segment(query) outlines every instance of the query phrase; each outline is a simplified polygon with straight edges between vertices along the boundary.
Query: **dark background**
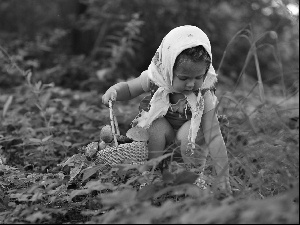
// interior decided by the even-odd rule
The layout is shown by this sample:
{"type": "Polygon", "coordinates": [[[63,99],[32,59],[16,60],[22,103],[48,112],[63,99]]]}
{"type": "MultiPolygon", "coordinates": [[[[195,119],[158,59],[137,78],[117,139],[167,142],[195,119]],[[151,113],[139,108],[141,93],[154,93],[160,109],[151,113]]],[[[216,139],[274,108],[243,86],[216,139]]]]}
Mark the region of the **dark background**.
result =
{"type": "MultiPolygon", "coordinates": [[[[143,70],[147,69],[151,59],[164,36],[173,28],[180,25],[189,24],[198,26],[208,35],[211,41],[213,54],[213,66],[219,71],[220,83],[225,83],[230,86],[236,83],[245,63],[246,69],[243,76],[257,81],[257,71],[252,57],[250,61],[246,63],[246,59],[251,43],[256,43],[260,68],[264,85],[273,87],[282,85],[281,76],[283,75],[287,91],[298,91],[299,69],[299,14],[292,14],[288,7],[292,5],[299,8],[298,1],[292,0],[279,1],[267,0],[190,0],[186,1],[178,0],[98,0],[94,1],[56,0],[47,1],[37,0],[0,0],[0,45],[23,70],[31,69],[34,74],[33,78],[45,82],[53,82],[58,86],[75,89],[86,90],[95,90],[100,93],[104,92],[108,86],[118,81],[138,76],[143,70]],[[241,35],[233,39],[242,29],[241,35]],[[221,59],[226,52],[222,66],[221,59]]],[[[4,57],[0,57],[0,88],[9,88],[20,84],[24,81],[21,75],[8,64],[4,57]]]]}

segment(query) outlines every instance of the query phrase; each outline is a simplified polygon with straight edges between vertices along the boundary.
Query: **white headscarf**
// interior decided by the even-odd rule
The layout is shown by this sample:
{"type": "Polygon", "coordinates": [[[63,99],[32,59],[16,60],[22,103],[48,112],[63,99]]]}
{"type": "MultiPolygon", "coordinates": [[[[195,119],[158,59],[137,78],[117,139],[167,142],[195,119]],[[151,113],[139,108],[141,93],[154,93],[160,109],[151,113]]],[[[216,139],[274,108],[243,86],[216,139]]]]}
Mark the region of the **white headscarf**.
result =
{"type": "MultiPolygon", "coordinates": [[[[148,112],[144,111],[140,114],[140,117],[136,118],[137,126],[143,127],[147,129],[152,123],[156,119],[165,115],[171,105],[169,101],[169,94],[175,92],[172,86],[173,78],[173,68],[176,58],[183,50],[201,45],[206,49],[212,60],[211,47],[210,42],[206,34],[196,26],[187,25],[178,27],[170,31],[163,39],[148,68],[148,77],[159,87],[153,96],[150,102],[150,108],[148,112]]],[[[200,88],[198,96],[196,96],[193,92],[186,95],[185,96],[192,112],[191,125],[189,132],[189,141],[194,145],[198,130],[199,130],[204,109],[204,100],[201,93],[201,89],[211,88],[217,80],[217,75],[211,63],[203,84],[200,88]]]]}

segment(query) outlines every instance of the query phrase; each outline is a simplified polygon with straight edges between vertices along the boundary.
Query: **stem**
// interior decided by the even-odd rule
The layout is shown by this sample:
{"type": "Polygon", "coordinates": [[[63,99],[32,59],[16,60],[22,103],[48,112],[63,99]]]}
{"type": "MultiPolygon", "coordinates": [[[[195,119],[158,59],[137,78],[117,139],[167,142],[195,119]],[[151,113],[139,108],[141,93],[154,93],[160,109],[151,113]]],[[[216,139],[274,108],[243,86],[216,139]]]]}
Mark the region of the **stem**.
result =
{"type": "Polygon", "coordinates": [[[253,50],[253,53],[255,61],[256,71],[257,69],[258,85],[259,89],[260,97],[262,103],[265,103],[265,97],[263,84],[262,80],[261,73],[259,65],[259,62],[256,49],[256,45],[253,50]]]}
{"type": "Polygon", "coordinates": [[[282,85],[283,91],[282,89],[284,98],[285,100],[287,97],[287,93],[284,80],[283,67],[281,59],[280,52],[278,47],[278,43],[276,40],[276,48],[277,52],[276,50],[277,55],[275,55],[280,69],[281,79],[282,85]]]}

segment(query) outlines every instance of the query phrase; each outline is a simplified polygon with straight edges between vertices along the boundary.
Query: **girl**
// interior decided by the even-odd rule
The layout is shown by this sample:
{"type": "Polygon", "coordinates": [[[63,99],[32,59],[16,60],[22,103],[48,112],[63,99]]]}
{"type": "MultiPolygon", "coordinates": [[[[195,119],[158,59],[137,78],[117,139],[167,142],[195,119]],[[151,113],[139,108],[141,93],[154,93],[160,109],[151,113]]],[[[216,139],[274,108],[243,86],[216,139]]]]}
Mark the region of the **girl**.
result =
{"type": "Polygon", "coordinates": [[[217,75],[212,65],[212,59],[211,48],[209,40],[205,33],[200,28],[193,26],[187,25],[178,27],[172,30],[164,37],[147,70],[142,73],[139,77],[129,81],[117,83],[108,89],[102,98],[103,104],[108,105],[108,100],[117,101],[129,100],[147,92],[151,92],[151,97],[143,100],[140,106],[140,113],[133,123],[148,130],[150,137],[148,146],[149,150],[149,159],[157,157],[163,154],[166,147],[175,141],[179,143],[182,157],[185,163],[199,164],[202,160],[202,167],[204,166],[203,158],[206,158],[208,149],[215,164],[216,171],[220,178],[219,187],[230,192],[228,161],[226,147],[220,129],[215,109],[217,100],[213,90],[217,79],[217,75]]]}

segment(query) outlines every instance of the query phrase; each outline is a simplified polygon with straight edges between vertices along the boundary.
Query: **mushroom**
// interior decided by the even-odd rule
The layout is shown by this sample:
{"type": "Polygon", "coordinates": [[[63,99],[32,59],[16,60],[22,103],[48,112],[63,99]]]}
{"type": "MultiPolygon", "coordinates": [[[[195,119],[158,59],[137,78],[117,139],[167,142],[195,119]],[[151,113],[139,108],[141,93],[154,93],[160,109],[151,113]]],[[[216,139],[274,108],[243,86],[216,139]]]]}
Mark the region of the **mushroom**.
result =
{"type": "Polygon", "coordinates": [[[112,130],[110,125],[106,125],[101,129],[100,134],[100,139],[106,143],[111,143],[113,139],[113,137],[112,130]]]}
{"type": "Polygon", "coordinates": [[[146,129],[136,126],[134,127],[129,129],[126,134],[127,137],[137,142],[147,142],[149,139],[149,135],[146,129]]]}

